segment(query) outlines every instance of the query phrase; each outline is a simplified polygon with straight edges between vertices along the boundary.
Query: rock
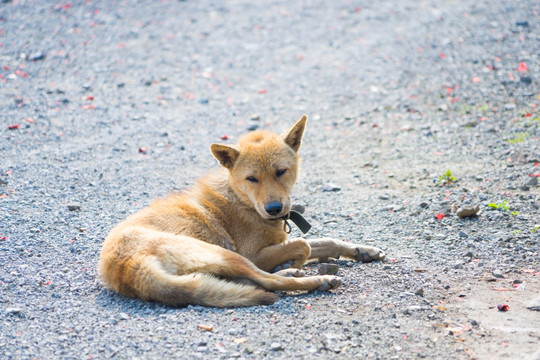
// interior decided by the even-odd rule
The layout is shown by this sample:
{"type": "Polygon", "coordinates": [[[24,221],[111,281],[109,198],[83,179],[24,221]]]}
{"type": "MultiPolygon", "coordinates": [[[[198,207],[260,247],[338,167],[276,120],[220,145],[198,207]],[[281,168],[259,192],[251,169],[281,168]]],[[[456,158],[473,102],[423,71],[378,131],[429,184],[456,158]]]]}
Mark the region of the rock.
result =
{"type": "Polygon", "coordinates": [[[46,57],[44,53],[40,51],[38,51],[33,53],[28,56],[28,60],[33,61],[37,61],[45,59],[45,57],[46,57]]]}
{"type": "Polygon", "coordinates": [[[283,351],[284,349],[280,342],[272,342],[270,345],[270,350],[273,351],[283,351]]]}
{"type": "Polygon", "coordinates": [[[529,22],[527,21],[518,21],[517,23],[516,21],[516,26],[521,27],[527,27],[529,26],[529,22]]]}
{"type": "Polygon", "coordinates": [[[540,311],[540,297],[536,297],[536,298],[532,300],[532,301],[527,304],[527,309],[534,311],[540,311]]]}
{"type": "Polygon", "coordinates": [[[335,184],[331,183],[327,183],[323,185],[322,190],[324,192],[337,192],[341,190],[341,188],[335,184]]]}
{"type": "Polygon", "coordinates": [[[499,270],[494,270],[493,269],[492,274],[495,278],[499,278],[500,279],[504,277],[501,271],[499,270]]]}
{"type": "Polygon", "coordinates": [[[517,107],[515,106],[517,105],[510,103],[504,105],[504,110],[508,111],[513,110],[517,107]]]}
{"type": "Polygon", "coordinates": [[[423,297],[424,295],[424,290],[421,288],[419,289],[415,292],[415,296],[416,295],[423,297]]]}
{"type": "Polygon", "coordinates": [[[199,103],[202,104],[208,104],[209,102],[209,100],[205,98],[201,98],[203,99],[199,99],[199,103]]]}
{"type": "Polygon", "coordinates": [[[456,210],[456,215],[461,218],[470,217],[476,216],[480,209],[479,205],[464,204],[456,210]]]}
{"type": "Polygon", "coordinates": [[[479,324],[476,320],[472,319],[470,322],[472,326],[476,326],[475,327],[479,325],[479,324]]]}
{"type": "Polygon", "coordinates": [[[404,314],[409,315],[414,312],[419,311],[425,311],[430,310],[430,307],[425,306],[413,305],[411,306],[409,306],[404,310],[403,311],[404,314]]]}
{"type": "Polygon", "coordinates": [[[40,229],[36,228],[31,228],[28,230],[32,233],[39,233],[40,231],[40,229]]]}
{"type": "Polygon", "coordinates": [[[459,237],[462,238],[468,238],[468,234],[462,231],[459,232],[459,237]]]}
{"type": "Polygon", "coordinates": [[[22,313],[22,309],[20,308],[14,307],[10,307],[5,309],[5,313],[8,315],[18,315],[22,313]]]}
{"type": "Polygon", "coordinates": [[[382,200],[388,200],[390,199],[389,195],[383,194],[379,196],[379,199],[382,200]]]}
{"type": "Polygon", "coordinates": [[[69,211],[77,211],[81,209],[81,206],[78,204],[70,204],[68,205],[67,206],[69,211]]]}
{"type": "Polygon", "coordinates": [[[538,177],[532,177],[526,184],[526,185],[531,186],[538,186],[538,177]]]}
{"type": "Polygon", "coordinates": [[[429,203],[425,202],[423,202],[418,205],[422,208],[427,208],[429,205],[429,203]]]}
{"type": "Polygon", "coordinates": [[[526,85],[530,85],[532,82],[532,77],[528,76],[521,76],[520,78],[520,82],[526,85]]]}
{"type": "Polygon", "coordinates": [[[291,208],[291,210],[297,211],[298,212],[302,214],[305,212],[305,206],[301,204],[293,204],[291,208]]]}
{"type": "Polygon", "coordinates": [[[259,125],[257,124],[250,124],[252,125],[248,126],[247,130],[249,131],[253,131],[258,129],[259,127],[259,125]]]}
{"type": "Polygon", "coordinates": [[[260,120],[260,115],[258,114],[252,114],[250,118],[250,120],[256,121],[260,120]]]}
{"type": "Polygon", "coordinates": [[[321,275],[333,275],[337,274],[338,270],[339,270],[339,266],[335,264],[325,263],[321,263],[319,267],[318,273],[321,275]]]}

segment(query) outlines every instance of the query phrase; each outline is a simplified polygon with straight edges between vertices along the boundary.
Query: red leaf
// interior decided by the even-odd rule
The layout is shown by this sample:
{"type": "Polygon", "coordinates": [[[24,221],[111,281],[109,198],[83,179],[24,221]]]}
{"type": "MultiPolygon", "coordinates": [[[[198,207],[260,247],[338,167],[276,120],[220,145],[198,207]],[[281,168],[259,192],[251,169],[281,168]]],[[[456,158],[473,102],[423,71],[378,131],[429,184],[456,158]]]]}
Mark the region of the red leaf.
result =
{"type": "Polygon", "coordinates": [[[228,140],[229,139],[228,135],[224,134],[226,135],[221,136],[220,139],[224,140],[228,140]]]}
{"type": "Polygon", "coordinates": [[[438,219],[436,220],[441,220],[443,219],[445,215],[442,213],[441,214],[437,214],[434,216],[438,219]]]}
{"type": "Polygon", "coordinates": [[[529,71],[529,70],[527,66],[524,62],[520,62],[519,64],[519,68],[518,66],[517,71],[524,72],[529,71]]]}
{"type": "Polygon", "coordinates": [[[265,89],[262,89],[258,90],[258,93],[261,94],[266,94],[267,92],[267,90],[265,89]]]}
{"type": "Polygon", "coordinates": [[[21,125],[19,124],[12,124],[14,125],[10,125],[9,124],[8,129],[11,130],[19,129],[21,125]]]}

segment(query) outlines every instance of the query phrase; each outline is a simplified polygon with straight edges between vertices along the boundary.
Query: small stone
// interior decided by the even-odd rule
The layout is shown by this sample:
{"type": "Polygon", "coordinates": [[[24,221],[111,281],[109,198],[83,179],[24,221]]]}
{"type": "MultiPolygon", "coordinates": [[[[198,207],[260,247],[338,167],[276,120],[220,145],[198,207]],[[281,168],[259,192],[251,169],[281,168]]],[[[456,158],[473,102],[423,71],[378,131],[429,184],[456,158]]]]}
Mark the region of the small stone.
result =
{"type": "Polygon", "coordinates": [[[335,264],[325,263],[321,263],[319,267],[318,273],[321,275],[333,275],[337,274],[338,270],[339,270],[339,266],[335,264]]]}
{"type": "Polygon", "coordinates": [[[527,27],[529,26],[529,22],[527,21],[518,21],[517,23],[516,21],[516,26],[521,27],[527,27]]]}
{"type": "Polygon", "coordinates": [[[510,103],[504,105],[504,110],[508,111],[513,110],[517,107],[515,106],[517,105],[510,103]]]}
{"type": "Polygon", "coordinates": [[[493,269],[492,274],[495,278],[499,278],[499,279],[503,278],[503,275],[501,271],[499,270],[494,270],[493,269]]]}
{"type": "Polygon", "coordinates": [[[305,212],[305,206],[301,204],[293,204],[291,208],[291,210],[297,211],[298,212],[302,214],[305,212]]]}
{"type": "Polygon", "coordinates": [[[476,320],[472,319],[470,322],[472,326],[478,326],[479,324],[476,320]]]}
{"type": "Polygon", "coordinates": [[[20,308],[15,307],[5,308],[5,313],[8,315],[18,315],[22,313],[22,309],[20,308]]]}
{"type": "Polygon", "coordinates": [[[39,233],[40,231],[40,229],[36,228],[31,228],[28,230],[32,233],[39,233]]]}
{"type": "Polygon", "coordinates": [[[324,192],[337,192],[341,190],[341,188],[335,184],[331,183],[325,183],[327,184],[323,185],[322,190],[324,192]]]}
{"type": "Polygon", "coordinates": [[[422,202],[418,205],[422,208],[427,208],[429,205],[430,204],[426,202],[422,202]]]}
{"type": "Polygon", "coordinates": [[[270,350],[273,351],[283,351],[284,349],[280,342],[272,342],[270,345],[270,350]]]}
{"type": "Polygon", "coordinates": [[[199,103],[202,104],[208,104],[209,102],[209,100],[205,98],[201,98],[203,99],[199,99],[199,103]]]}
{"type": "Polygon", "coordinates": [[[464,204],[459,208],[458,208],[456,212],[456,215],[461,218],[470,217],[476,216],[480,209],[479,205],[464,204]]]}
{"type": "Polygon", "coordinates": [[[415,293],[417,295],[423,297],[424,295],[424,290],[422,288],[418,289],[415,293]]]}
{"type": "Polygon", "coordinates": [[[460,237],[463,238],[468,238],[468,234],[462,231],[460,231],[459,234],[460,237]]]}
{"type": "Polygon", "coordinates": [[[33,61],[37,61],[45,59],[45,54],[42,52],[40,50],[29,55],[28,60],[33,61]]]}
{"type": "Polygon", "coordinates": [[[526,85],[530,85],[532,82],[532,77],[528,76],[521,76],[520,78],[520,82],[526,85]]]}
{"type": "Polygon", "coordinates": [[[260,120],[260,115],[258,114],[252,114],[250,118],[251,120],[256,121],[260,120]]]}
{"type": "Polygon", "coordinates": [[[538,177],[532,177],[527,183],[526,185],[531,186],[538,186],[538,181],[539,183],[538,177]]]}
{"type": "Polygon", "coordinates": [[[383,194],[379,196],[379,199],[382,200],[389,200],[390,198],[390,196],[385,194],[383,194]]]}
{"type": "Polygon", "coordinates": [[[249,131],[253,131],[258,129],[259,127],[259,125],[257,124],[250,124],[252,125],[248,126],[247,130],[249,131]]]}
{"type": "Polygon", "coordinates": [[[69,204],[71,205],[67,205],[69,211],[77,211],[81,209],[81,206],[78,204],[69,204]]]}
{"type": "Polygon", "coordinates": [[[540,297],[537,297],[527,304],[527,309],[534,311],[540,311],[540,297]]]}

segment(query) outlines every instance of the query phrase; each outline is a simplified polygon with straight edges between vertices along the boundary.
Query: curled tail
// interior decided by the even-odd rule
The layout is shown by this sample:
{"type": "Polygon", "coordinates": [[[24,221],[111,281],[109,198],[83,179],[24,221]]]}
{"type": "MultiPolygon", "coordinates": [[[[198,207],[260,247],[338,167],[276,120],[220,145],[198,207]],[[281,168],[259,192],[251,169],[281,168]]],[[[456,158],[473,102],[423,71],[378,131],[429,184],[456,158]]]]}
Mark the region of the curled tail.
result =
{"type": "Polygon", "coordinates": [[[156,257],[148,255],[139,258],[129,266],[129,276],[121,276],[122,280],[118,278],[112,280],[104,271],[100,271],[106,283],[113,289],[127,296],[138,297],[144,300],[157,301],[167,305],[180,307],[190,304],[217,307],[249,306],[273,304],[278,298],[278,294],[268,292],[254,286],[240,284],[222,279],[207,273],[193,273],[185,275],[174,275],[167,271],[156,257]]]}

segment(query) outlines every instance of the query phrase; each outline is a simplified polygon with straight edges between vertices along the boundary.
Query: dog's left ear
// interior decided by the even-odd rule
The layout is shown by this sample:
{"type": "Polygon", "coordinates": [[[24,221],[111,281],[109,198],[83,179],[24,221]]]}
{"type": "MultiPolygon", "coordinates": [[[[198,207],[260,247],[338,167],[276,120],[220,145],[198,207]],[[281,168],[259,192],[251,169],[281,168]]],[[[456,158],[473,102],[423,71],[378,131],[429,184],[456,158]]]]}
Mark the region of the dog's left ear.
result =
{"type": "Polygon", "coordinates": [[[301,144],[301,140],[303,135],[307,119],[307,115],[303,115],[291,128],[282,135],[285,142],[287,144],[296,152],[297,152],[301,144]]]}
{"type": "Polygon", "coordinates": [[[233,147],[228,145],[214,143],[211,146],[211,151],[213,155],[219,162],[222,166],[230,170],[232,169],[239,155],[239,151],[233,147]]]}

